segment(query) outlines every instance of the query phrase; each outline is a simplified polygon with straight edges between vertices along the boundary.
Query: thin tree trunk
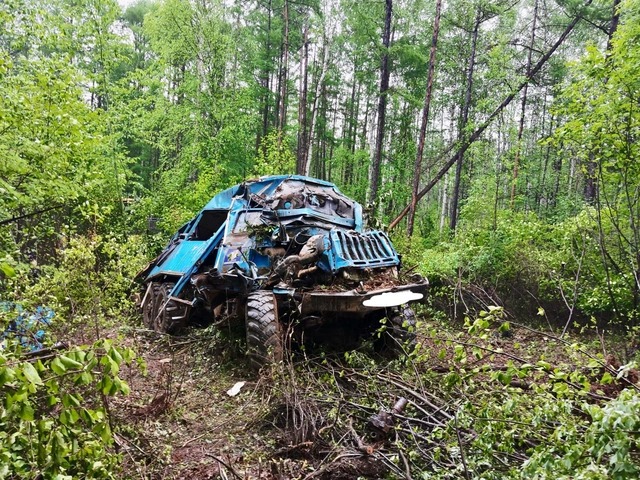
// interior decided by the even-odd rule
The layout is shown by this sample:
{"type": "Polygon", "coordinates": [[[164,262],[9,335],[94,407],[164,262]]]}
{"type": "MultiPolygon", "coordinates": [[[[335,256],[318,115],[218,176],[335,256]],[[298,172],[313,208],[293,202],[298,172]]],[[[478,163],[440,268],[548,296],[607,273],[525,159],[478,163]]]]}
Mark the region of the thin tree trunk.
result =
{"type": "Polygon", "coordinates": [[[345,134],[345,142],[349,151],[353,153],[354,149],[355,137],[354,132],[357,131],[357,123],[354,117],[355,107],[356,89],[357,81],[355,64],[354,66],[353,79],[350,98],[349,108],[345,115],[345,121],[346,125],[345,134]]]}
{"type": "Polygon", "coordinates": [[[365,94],[366,98],[365,109],[365,116],[362,128],[361,137],[360,147],[363,151],[369,145],[367,135],[369,123],[369,114],[371,106],[370,103],[370,98],[365,94]]]}
{"type": "MultiPolygon", "coordinates": [[[[554,160],[553,165],[553,169],[555,173],[555,183],[552,197],[550,203],[551,207],[554,208],[557,206],[557,202],[560,191],[560,184],[562,168],[562,156],[556,154],[556,158],[554,160]]],[[[561,151],[561,147],[557,150],[561,151]]]]}
{"type": "MultiPolygon", "coordinates": [[[[329,163],[329,169],[327,173],[326,168],[326,157],[324,163],[325,169],[323,169],[323,179],[329,180],[331,177],[331,169],[333,154],[335,143],[332,138],[331,140],[328,157],[329,163]]],[[[337,118],[338,108],[336,105],[333,110],[333,114],[332,129],[335,133],[337,122],[337,118]]]]}
{"type": "Polygon", "coordinates": [[[585,202],[592,204],[594,203],[596,197],[597,183],[597,166],[594,152],[590,152],[586,167],[585,183],[584,188],[584,193],[583,193],[585,202]]]}
{"type": "Polygon", "coordinates": [[[439,28],[441,13],[441,8],[442,0],[436,0],[436,6],[429,60],[427,84],[425,96],[425,100],[422,112],[421,124],[419,136],[413,177],[412,194],[409,214],[407,224],[407,234],[410,238],[413,234],[415,218],[421,174],[425,140],[431,100],[434,75],[439,28]]]}
{"type": "Polygon", "coordinates": [[[304,26],[301,65],[300,91],[298,111],[298,120],[299,128],[298,135],[297,158],[297,164],[296,173],[303,175],[309,170],[307,166],[308,160],[307,153],[309,149],[308,142],[307,113],[308,74],[307,70],[308,64],[308,18],[304,26]]]}
{"type": "Polygon", "coordinates": [[[269,103],[271,92],[271,73],[270,69],[271,61],[271,39],[272,11],[272,0],[269,0],[268,7],[267,37],[266,52],[267,59],[263,77],[261,82],[264,89],[264,99],[262,121],[262,135],[258,135],[256,142],[257,146],[256,151],[259,147],[261,142],[261,137],[266,137],[269,126],[269,111],[270,107],[269,103]]]}
{"type": "MultiPolygon", "coordinates": [[[[536,212],[540,213],[543,201],[543,197],[545,194],[546,188],[545,188],[549,163],[549,147],[547,144],[542,160],[543,168],[535,198],[534,200],[536,212]]],[[[542,135],[543,137],[547,135],[547,131],[551,132],[553,123],[553,114],[549,120],[549,128],[547,125],[547,95],[545,90],[542,108],[542,118],[543,120],[541,128],[542,135]]]]}
{"type": "Polygon", "coordinates": [[[448,213],[447,207],[449,202],[447,194],[447,190],[448,184],[447,179],[447,175],[445,174],[444,180],[442,183],[441,209],[440,219],[439,230],[441,232],[443,231],[448,213]]]}
{"type": "MultiPolygon", "coordinates": [[[[469,63],[467,71],[465,96],[462,111],[462,116],[459,131],[459,137],[462,142],[465,138],[471,101],[471,96],[473,84],[473,76],[476,57],[478,34],[480,25],[482,21],[481,13],[478,11],[476,18],[472,35],[471,52],[470,51],[469,63]]],[[[450,214],[450,228],[451,232],[455,232],[457,223],[460,195],[460,189],[462,168],[464,157],[464,151],[459,151],[456,156],[455,162],[456,166],[453,190],[452,195],[452,202],[450,214]]]]}
{"type": "Polygon", "coordinates": [[[321,72],[317,81],[314,96],[313,104],[311,112],[311,118],[309,123],[310,129],[307,140],[308,150],[306,153],[306,160],[303,172],[304,175],[309,175],[312,156],[312,144],[315,133],[317,113],[322,90],[324,87],[324,80],[326,75],[328,59],[328,48],[326,44],[327,40],[325,35],[323,39],[322,62],[321,72]]]}
{"type": "Polygon", "coordinates": [[[284,34],[282,50],[282,60],[280,82],[280,86],[278,124],[278,129],[279,133],[278,138],[278,143],[281,143],[282,139],[282,133],[286,125],[286,107],[287,85],[289,40],[288,0],[284,0],[284,7],[283,11],[284,23],[284,34]]]}
{"type": "Polygon", "coordinates": [[[353,124],[353,128],[350,146],[350,151],[353,155],[355,153],[357,142],[357,128],[360,110],[361,90],[362,85],[358,84],[355,100],[355,106],[353,111],[351,115],[353,124]]]}
{"type": "Polygon", "coordinates": [[[612,48],[612,40],[614,35],[617,30],[619,23],[620,18],[619,7],[622,0],[613,0],[613,9],[612,18],[609,30],[607,46],[606,50],[608,55],[612,48]]]}
{"type": "Polygon", "coordinates": [[[380,71],[381,73],[378,110],[376,141],[374,156],[371,171],[371,181],[369,201],[375,207],[377,200],[378,193],[380,172],[382,161],[382,153],[384,140],[387,97],[387,93],[389,86],[390,69],[389,68],[389,51],[391,32],[392,6],[392,0],[385,0],[385,21],[383,35],[383,52],[380,71]]]}
{"type": "MultiPolygon", "coordinates": [[[[582,16],[576,16],[565,29],[558,39],[552,46],[540,59],[532,69],[530,73],[501,103],[477,129],[472,134],[466,141],[454,143],[447,147],[440,157],[443,158],[450,154],[452,150],[457,147],[455,155],[449,159],[441,169],[437,172],[435,176],[418,194],[418,201],[432,189],[444,175],[455,163],[459,153],[464,153],[483,133],[496,117],[500,113],[508,106],[524,87],[542,68],[557,49],[565,40],[573,30],[577,24],[582,18],[582,16]]],[[[389,229],[395,228],[408,212],[410,207],[408,204],[397,217],[389,224],[389,229]]],[[[582,8],[589,6],[593,0],[587,0],[582,8]]]]}
{"type": "MultiPolygon", "coordinates": [[[[521,101],[521,107],[518,131],[516,145],[516,150],[514,158],[514,162],[510,203],[512,210],[514,205],[518,176],[519,165],[522,146],[522,140],[524,127],[528,89],[528,84],[524,86],[521,101]]],[[[534,5],[533,20],[529,48],[527,55],[526,73],[529,77],[532,63],[532,53],[534,45],[536,32],[538,5],[538,1],[536,0],[534,5]]]]}

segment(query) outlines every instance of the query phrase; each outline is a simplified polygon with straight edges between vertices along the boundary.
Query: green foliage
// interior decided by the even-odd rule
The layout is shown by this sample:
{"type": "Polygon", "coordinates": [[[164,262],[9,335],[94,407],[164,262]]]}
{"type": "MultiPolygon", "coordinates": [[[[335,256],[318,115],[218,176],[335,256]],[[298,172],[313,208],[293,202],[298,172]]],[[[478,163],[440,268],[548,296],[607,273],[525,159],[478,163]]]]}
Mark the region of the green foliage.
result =
{"type": "Polygon", "coordinates": [[[539,283],[551,270],[559,267],[562,262],[562,252],[557,251],[565,234],[565,225],[551,226],[531,215],[502,212],[495,229],[480,218],[478,224],[464,222],[453,239],[448,242],[443,242],[424,253],[423,266],[425,273],[432,276],[448,278],[456,278],[460,272],[470,281],[483,281],[498,288],[505,288],[519,279],[531,279],[533,283],[539,283]]]}
{"type": "Polygon", "coordinates": [[[15,222],[16,229],[9,234],[0,236],[0,245],[20,259],[48,261],[60,234],[88,228],[97,229],[107,221],[118,226],[122,211],[122,200],[130,175],[122,154],[117,147],[117,137],[109,127],[109,116],[105,111],[107,99],[106,79],[117,60],[121,41],[108,31],[116,17],[117,5],[111,1],[98,2],[95,9],[88,11],[81,5],[55,2],[46,9],[38,9],[37,3],[18,1],[0,5],[0,11],[6,20],[6,33],[0,40],[0,89],[4,92],[0,101],[0,175],[0,219],[23,217],[15,222]],[[95,104],[101,105],[103,109],[92,109],[95,104]],[[41,20],[30,23],[34,15],[41,20]],[[88,83],[94,85],[88,91],[85,87],[88,83]]]}
{"type": "MultiPolygon", "coordinates": [[[[132,281],[147,257],[217,192],[250,176],[293,173],[295,164],[292,121],[302,85],[302,30],[309,23],[308,108],[312,175],[332,180],[348,195],[363,203],[367,192],[378,94],[384,2],[288,2],[286,19],[283,0],[256,3],[176,0],[140,1],[121,15],[116,0],[5,0],[0,11],[0,221],[15,219],[0,228],[0,285],[3,295],[33,305],[50,304],[61,319],[52,333],[81,342],[138,318],[133,316],[132,281]],[[283,132],[275,132],[280,100],[288,107],[283,132]],[[158,218],[159,234],[144,236],[149,216],[158,218]]],[[[568,71],[562,56],[581,50],[586,35],[602,46],[606,40],[583,26],[529,85],[516,196],[509,202],[518,126],[508,109],[466,153],[462,172],[461,221],[454,237],[435,225],[449,215],[452,173],[421,202],[416,226],[422,238],[394,235],[406,266],[417,264],[435,285],[430,300],[487,293],[505,300],[507,308],[492,307],[469,319],[466,331],[450,339],[430,334],[422,351],[412,355],[416,368],[400,374],[447,397],[456,418],[429,430],[429,441],[438,443],[430,462],[420,462],[421,450],[408,451],[405,459],[435,478],[471,476],[481,478],[637,478],[638,396],[625,391],[614,401],[592,403],[591,388],[616,385],[616,372],[553,365],[543,354],[522,365],[511,358],[494,370],[480,360],[500,358],[501,340],[515,329],[505,315],[531,298],[533,307],[564,317],[568,307],[596,320],[637,321],[639,313],[639,165],[640,17],[638,0],[624,0],[620,7],[621,23],[607,53],[594,46],[568,71]],[[438,377],[426,361],[435,357],[450,369],[438,377]],[[585,203],[584,186],[594,180],[597,194],[585,203]],[[532,390],[523,391],[512,384],[529,381],[532,390]],[[561,125],[549,141],[537,143],[561,125]],[[549,116],[549,98],[558,99],[549,116]]],[[[132,359],[132,353],[104,341],[39,358],[24,355],[6,343],[0,353],[0,478],[111,478],[117,474],[107,397],[128,391],[118,375],[119,365],[132,359]]],[[[442,153],[452,138],[469,133],[521,79],[526,52],[544,52],[557,27],[580,8],[580,2],[537,3],[537,25],[531,46],[526,44],[534,8],[530,0],[515,5],[475,0],[445,5],[421,182],[429,181],[442,164],[442,153]],[[471,32],[479,14],[491,20],[482,24],[471,93],[470,120],[463,133],[456,123],[464,101],[471,32]]],[[[387,92],[387,120],[378,217],[371,222],[381,226],[403,208],[411,189],[419,114],[425,88],[433,3],[394,1],[390,55],[392,86],[387,92]]],[[[346,354],[347,364],[356,370],[375,369],[377,364],[360,351],[346,354]]],[[[357,402],[377,411],[369,389],[345,389],[357,402]]],[[[598,25],[609,25],[610,16],[599,11],[583,12],[598,25]]],[[[309,419],[308,398],[327,390],[307,391],[299,419],[309,419]]],[[[342,404],[335,402],[329,420],[339,425],[342,404]]],[[[325,389],[338,389],[342,383],[327,372],[325,389]]],[[[313,432],[326,432],[329,425],[319,423],[313,432]]],[[[329,442],[352,434],[346,430],[329,442]]]]}
{"type": "MultiPolygon", "coordinates": [[[[599,244],[602,238],[614,240],[617,229],[602,216],[599,224],[597,212],[588,207],[577,215],[552,225],[533,213],[527,214],[498,210],[495,225],[490,214],[477,213],[471,200],[461,214],[466,220],[459,227],[455,237],[425,250],[419,263],[423,274],[434,281],[455,284],[462,280],[462,286],[476,285],[488,289],[507,301],[516,288],[539,302],[550,304],[563,296],[569,304],[562,308],[576,307],[583,315],[609,319],[617,315],[627,319],[633,318],[636,306],[633,288],[629,288],[630,272],[608,270],[604,268],[599,244]]],[[[559,318],[564,315],[556,311],[559,318]]]]}
{"type": "Polygon", "coordinates": [[[242,180],[251,170],[255,154],[255,131],[257,119],[252,114],[254,99],[250,88],[227,89],[226,81],[236,73],[227,70],[234,48],[228,25],[223,19],[223,7],[216,2],[194,4],[183,0],[172,0],[154,5],[139,6],[127,12],[127,25],[136,39],[133,64],[113,88],[113,126],[121,132],[121,141],[129,156],[136,158],[131,168],[141,176],[142,183],[148,188],[142,200],[134,206],[132,219],[137,231],[144,231],[148,216],[160,218],[159,226],[165,234],[171,233],[211,198],[214,193],[242,180]]]}
{"type": "Polygon", "coordinates": [[[640,438],[637,433],[640,426],[640,397],[636,391],[626,390],[616,399],[602,406],[596,405],[582,405],[590,418],[586,420],[568,422],[561,426],[556,427],[552,438],[558,440],[552,444],[539,447],[524,466],[523,476],[530,478],[593,479],[610,479],[619,480],[637,477],[640,472],[640,467],[632,452],[640,447],[640,438]]]}
{"type": "Polygon", "coordinates": [[[433,429],[429,438],[439,446],[434,462],[424,467],[436,470],[431,478],[553,478],[570,479],[636,478],[640,465],[637,456],[640,417],[638,388],[619,381],[630,367],[620,369],[616,379],[606,369],[602,354],[593,353],[588,345],[564,342],[551,335],[544,334],[536,339],[535,330],[505,323],[503,308],[491,307],[467,321],[467,331],[445,331],[437,324],[426,325],[428,348],[418,351],[414,357],[416,369],[420,369],[422,362],[447,365],[445,373],[429,373],[427,368],[420,382],[434,381],[437,386],[429,389],[430,394],[451,399],[452,417],[446,424],[433,429]],[[618,397],[605,398],[602,385],[609,385],[608,393],[622,390],[618,397]],[[527,343],[520,343],[520,331],[526,334],[527,343]]]}
{"type": "Polygon", "coordinates": [[[287,137],[283,138],[283,134],[276,131],[273,131],[263,138],[258,153],[258,157],[255,162],[252,173],[256,176],[284,174],[291,173],[295,173],[295,169],[296,159],[290,144],[291,139],[287,137]]]}
{"type": "MultiPolygon", "coordinates": [[[[26,287],[23,297],[36,305],[43,303],[50,305],[65,321],[59,327],[60,331],[69,331],[75,328],[85,328],[90,325],[95,327],[95,332],[113,321],[119,321],[130,316],[134,308],[133,301],[130,297],[134,277],[144,266],[146,259],[145,246],[140,236],[132,236],[127,238],[94,236],[94,237],[72,237],[64,248],[59,252],[60,264],[56,266],[43,266],[35,283],[26,287]]],[[[29,278],[16,279],[15,289],[22,289],[29,278]]]]}
{"type": "Polygon", "coordinates": [[[121,365],[131,363],[135,357],[132,350],[115,346],[108,340],[101,340],[89,347],[83,347],[41,356],[33,355],[28,359],[15,347],[5,340],[0,355],[0,395],[3,400],[0,416],[0,478],[115,478],[119,459],[112,449],[113,439],[108,406],[108,397],[129,393],[129,387],[118,375],[121,365]]]}
{"type": "Polygon", "coordinates": [[[13,278],[16,274],[15,269],[10,263],[9,259],[4,255],[0,260],[0,281],[6,278],[13,278]]]}
{"type": "Polygon", "coordinates": [[[593,305],[605,304],[621,318],[637,321],[640,308],[638,274],[640,270],[640,240],[638,236],[638,219],[640,215],[640,205],[637,199],[640,192],[640,148],[636,139],[640,126],[640,113],[636,107],[640,85],[638,65],[640,61],[640,29],[638,22],[640,7],[637,1],[625,1],[620,4],[620,24],[611,42],[611,48],[603,54],[592,45],[585,56],[572,70],[570,83],[565,86],[562,97],[557,106],[558,112],[568,120],[555,134],[554,141],[566,152],[576,157],[586,178],[592,185],[591,194],[597,220],[597,247],[601,253],[600,284],[599,292],[594,292],[593,305]]]}
{"type": "Polygon", "coordinates": [[[369,152],[359,149],[352,152],[340,145],[336,150],[332,160],[330,180],[336,182],[340,187],[343,193],[361,203],[365,202],[368,185],[368,174],[369,152]]]}

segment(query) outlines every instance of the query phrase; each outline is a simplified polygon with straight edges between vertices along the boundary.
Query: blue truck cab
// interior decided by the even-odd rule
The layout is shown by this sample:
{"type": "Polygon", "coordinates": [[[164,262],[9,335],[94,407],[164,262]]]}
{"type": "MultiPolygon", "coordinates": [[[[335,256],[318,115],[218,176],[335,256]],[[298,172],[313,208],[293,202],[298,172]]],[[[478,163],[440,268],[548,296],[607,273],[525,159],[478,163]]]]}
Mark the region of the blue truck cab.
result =
{"type": "Polygon", "coordinates": [[[180,228],[162,252],[138,276],[143,285],[142,308],[144,323],[149,328],[167,333],[174,333],[193,323],[210,323],[232,318],[244,320],[250,357],[257,366],[283,358],[283,334],[294,326],[300,337],[326,324],[349,326],[357,333],[379,329],[381,319],[385,325],[381,348],[400,352],[413,341],[415,318],[407,303],[423,299],[428,283],[420,277],[406,283],[402,278],[400,257],[385,232],[365,229],[362,206],[344,195],[330,182],[298,175],[279,175],[250,180],[225,190],[214,196],[196,216],[180,228]]]}

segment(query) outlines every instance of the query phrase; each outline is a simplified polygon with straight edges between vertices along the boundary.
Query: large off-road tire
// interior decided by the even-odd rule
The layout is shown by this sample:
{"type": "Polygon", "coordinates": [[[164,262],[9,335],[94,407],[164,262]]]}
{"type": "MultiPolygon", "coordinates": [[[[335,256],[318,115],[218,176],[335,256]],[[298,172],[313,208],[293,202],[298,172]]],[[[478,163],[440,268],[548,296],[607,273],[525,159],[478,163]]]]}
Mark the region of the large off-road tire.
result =
{"type": "Polygon", "coordinates": [[[416,335],[415,331],[416,325],[416,319],[414,311],[409,306],[401,306],[391,310],[388,315],[383,329],[375,343],[375,349],[384,356],[391,358],[399,358],[413,351],[416,345],[416,335]]]}
{"type": "Polygon", "coordinates": [[[174,300],[170,299],[170,294],[176,284],[170,283],[162,283],[156,297],[156,313],[154,317],[154,329],[159,332],[173,334],[185,326],[188,313],[188,306],[174,300]]]}
{"type": "Polygon", "coordinates": [[[155,320],[158,310],[158,302],[159,298],[160,284],[154,282],[149,285],[147,293],[145,291],[145,302],[142,306],[143,320],[143,324],[150,329],[155,329],[155,320]]]}
{"type": "Polygon", "coordinates": [[[250,294],[247,299],[245,314],[247,349],[248,355],[254,367],[258,369],[266,365],[282,361],[284,356],[284,350],[282,330],[282,326],[279,321],[276,299],[271,291],[258,291],[250,294]]]}

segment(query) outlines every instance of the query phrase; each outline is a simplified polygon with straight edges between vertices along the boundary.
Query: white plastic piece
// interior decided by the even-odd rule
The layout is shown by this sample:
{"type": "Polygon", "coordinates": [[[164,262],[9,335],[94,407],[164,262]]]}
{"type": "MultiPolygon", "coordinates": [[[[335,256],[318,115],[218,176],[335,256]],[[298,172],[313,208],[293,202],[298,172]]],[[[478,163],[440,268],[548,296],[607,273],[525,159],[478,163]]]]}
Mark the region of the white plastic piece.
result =
{"type": "Polygon", "coordinates": [[[386,292],[372,297],[363,301],[363,305],[369,307],[392,307],[402,305],[412,301],[423,299],[423,294],[411,291],[412,290],[404,290],[406,291],[390,292],[386,292]]]}
{"type": "Polygon", "coordinates": [[[226,392],[228,396],[233,397],[237,395],[240,391],[242,387],[246,384],[246,381],[241,381],[236,383],[235,383],[233,387],[226,392]]]}

